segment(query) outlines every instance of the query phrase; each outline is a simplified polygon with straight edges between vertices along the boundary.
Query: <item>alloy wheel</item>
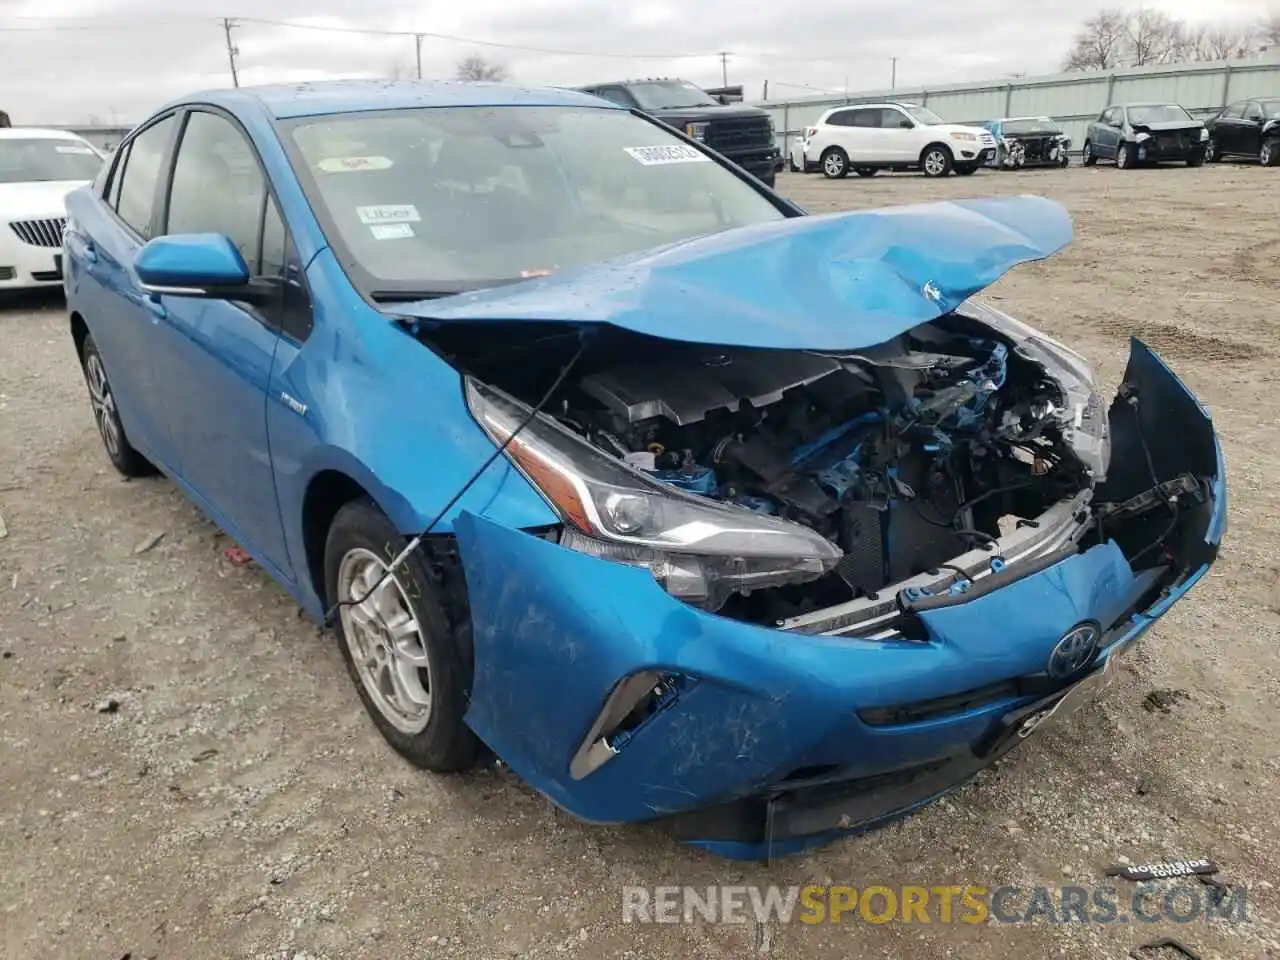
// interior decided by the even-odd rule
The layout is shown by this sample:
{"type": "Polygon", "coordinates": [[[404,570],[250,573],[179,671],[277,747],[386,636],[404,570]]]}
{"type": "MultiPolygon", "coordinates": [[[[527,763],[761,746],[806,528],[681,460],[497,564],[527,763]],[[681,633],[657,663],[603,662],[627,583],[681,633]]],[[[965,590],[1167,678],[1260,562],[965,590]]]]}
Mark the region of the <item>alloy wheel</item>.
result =
{"type": "Polygon", "coordinates": [[[924,167],[926,172],[931,176],[940,176],[945,172],[946,166],[946,160],[943,154],[938,150],[931,150],[926,155],[924,161],[924,167]]]}
{"type": "Polygon", "coordinates": [[[827,154],[823,160],[824,172],[828,177],[839,177],[844,169],[845,162],[843,156],[837,152],[834,151],[827,154]]]}
{"type": "Polygon", "coordinates": [[[1260,162],[1263,166],[1270,166],[1273,161],[1273,153],[1274,149],[1273,144],[1268,142],[1262,145],[1259,156],[1260,162]]]}
{"type": "Polygon", "coordinates": [[[430,723],[432,707],[430,658],[427,653],[425,637],[397,575],[384,576],[388,568],[379,556],[364,548],[353,548],[344,555],[338,571],[338,595],[345,603],[339,610],[344,638],[361,681],[377,709],[397,730],[410,735],[420,733],[430,723]]]}
{"type": "Polygon", "coordinates": [[[86,376],[94,417],[108,454],[114,459],[119,457],[121,448],[120,427],[114,399],[99,355],[94,351],[87,358],[85,364],[86,376]]]}

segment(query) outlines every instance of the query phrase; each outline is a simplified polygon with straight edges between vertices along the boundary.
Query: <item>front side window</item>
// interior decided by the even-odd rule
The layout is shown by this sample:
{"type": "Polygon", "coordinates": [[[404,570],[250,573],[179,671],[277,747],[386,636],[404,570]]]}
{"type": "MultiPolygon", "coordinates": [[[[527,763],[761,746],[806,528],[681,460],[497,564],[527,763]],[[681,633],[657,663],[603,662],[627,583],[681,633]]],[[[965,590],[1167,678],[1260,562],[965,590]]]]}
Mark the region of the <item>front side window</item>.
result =
{"type": "Polygon", "coordinates": [[[102,158],[87,144],[75,139],[27,137],[13,138],[0,139],[0,184],[52,181],[91,181],[97,177],[102,167],[102,158]]]}
{"type": "Polygon", "coordinates": [[[1220,116],[1224,119],[1239,119],[1243,116],[1244,108],[1243,102],[1233,104],[1225,108],[1220,116]]]}
{"type": "Polygon", "coordinates": [[[1162,122],[1169,122],[1190,121],[1191,117],[1184,108],[1175,104],[1168,104],[1164,105],[1151,105],[1133,106],[1128,108],[1129,122],[1137,125],[1162,122]]]}
{"type": "Polygon", "coordinates": [[[1267,100],[1261,101],[1260,106],[1264,115],[1269,118],[1280,118],[1280,100],[1267,100]]]}
{"type": "Polygon", "coordinates": [[[257,272],[259,253],[259,233],[266,196],[266,182],[255,155],[244,135],[229,121],[215,114],[204,112],[191,112],[178,149],[171,182],[166,233],[216,233],[225,235],[237,246],[250,270],[257,272]]]}
{"type": "Polygon", "coordinates": [[[176,116],[169,116],[142,131],[132,140],[122,173],[116,174],[120,181],[116,207],[119,217],[144,239],[150,239],[150,227],[156,191],[165,154],[176,120],[176,116]]]}
{"type": "Polygon", "coordinates": [[[1244,119],[1248,121],[1260,121],[1262,118],[1262,112],[1260,106],[1255,103],[1250,103],[1246,108],[1244,114],[1244,119]]]}
{"type": "Polygon", "coordinates": [[[520,280],[735,227],[781,219],[787,215],[766,196],[661,125],[623,111],[577,107],[449,107],[301,118],[287,125],[295,167],[328,236],[364,292],[447,293],[520,280]]]}
{"type": "Polygon", "coordinates": [[[902,111],[892,108],[884,108],[876,112],[876,125],[884,129],[902,129],[914,126],[912,122],[902,111]]]}

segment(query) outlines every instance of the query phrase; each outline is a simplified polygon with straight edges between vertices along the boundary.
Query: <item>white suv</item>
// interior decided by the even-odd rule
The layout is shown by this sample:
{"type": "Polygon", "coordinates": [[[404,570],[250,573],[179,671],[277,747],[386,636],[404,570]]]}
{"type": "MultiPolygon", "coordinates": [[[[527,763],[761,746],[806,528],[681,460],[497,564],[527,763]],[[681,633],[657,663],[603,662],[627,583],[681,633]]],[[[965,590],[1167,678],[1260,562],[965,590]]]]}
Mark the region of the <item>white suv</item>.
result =
{"type": "Polygon", "coordinates": [[[907,103],[881,103],[843,106],[827,110],[791,150],[791,166],[794,171],[812,172],[819,169],[829,178],[844,178],[851,170],[861,176],[872,176],[879,170],[922,170],[927,177],[942,177],[952,171],[964,175],[971,174],[995,156],[996,142],[991,132],[983,128],[948,123],[925,107],[907,103]]]}

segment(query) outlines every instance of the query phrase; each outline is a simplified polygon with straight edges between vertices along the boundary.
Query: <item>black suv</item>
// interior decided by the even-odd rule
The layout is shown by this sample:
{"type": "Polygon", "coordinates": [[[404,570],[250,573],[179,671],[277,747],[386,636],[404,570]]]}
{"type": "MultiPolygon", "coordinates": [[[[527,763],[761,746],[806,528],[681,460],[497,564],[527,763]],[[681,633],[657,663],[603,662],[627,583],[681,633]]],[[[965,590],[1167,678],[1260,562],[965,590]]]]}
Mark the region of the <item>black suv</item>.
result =
{"type": "Polygon", "coordinates": [[[781,160],[771,119],[765,111],[748,105],[723,103],[690,82],[679,79],[647,79],[592,84],[578,89],[647,114],[679,130],[735,163],[768,185],[773,186],[781,160]]]}

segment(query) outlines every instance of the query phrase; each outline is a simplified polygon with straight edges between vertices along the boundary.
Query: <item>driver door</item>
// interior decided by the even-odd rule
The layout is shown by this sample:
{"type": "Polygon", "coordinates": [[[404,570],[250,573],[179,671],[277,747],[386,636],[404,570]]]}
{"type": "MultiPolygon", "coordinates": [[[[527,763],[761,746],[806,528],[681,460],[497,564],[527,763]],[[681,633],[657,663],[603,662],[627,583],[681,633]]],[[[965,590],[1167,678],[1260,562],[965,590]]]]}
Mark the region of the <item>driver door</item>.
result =
{"type": "Polygon", "coordinates": [[[234,301],[161,294],[152,305],[153,366],[157,402],[164,405],[171,427],[180,475],[201,507],[257,558],[292,580],[277,499],[267,431],[267,392],[280,336],[287,232],[252,144],[234,120],[214,110],[194,109],[187,112],[168,179],[167,199],[158,213],[155,235],[218,233],[234,242],[254,277],[280,281],[281,301],[271,306],[257,307],[234,301]]]}

